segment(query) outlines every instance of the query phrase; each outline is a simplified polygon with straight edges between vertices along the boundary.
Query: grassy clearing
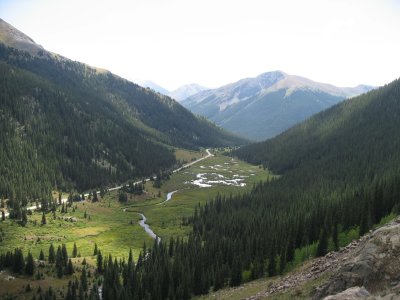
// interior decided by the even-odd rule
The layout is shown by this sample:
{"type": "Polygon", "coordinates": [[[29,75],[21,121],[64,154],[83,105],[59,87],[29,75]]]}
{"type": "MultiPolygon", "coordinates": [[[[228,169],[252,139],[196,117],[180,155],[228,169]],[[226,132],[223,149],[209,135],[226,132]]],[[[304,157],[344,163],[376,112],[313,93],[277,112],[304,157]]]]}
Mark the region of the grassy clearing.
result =
{"type": "MultiPolygon", "coordinates": [[[[234,194],[243,192],[250,189],[254,183],[268,179],[271,175],[264,170],[240,161],[234,161],[229,157],[217,155],[172,175],[170,179],[163,184],[160,190],[152,187],[152,182],[147,182],[145,186],[146,194],[139,196],[128,196],[128,202],[124,204],[118,202],[118,191],[109,192],[97,203],[86,202],[74,204],[75,212],[70,207],[67,213],[61,214],[59,207],[54,220],[52,213],[46,213],[47,225],[41,225],[42,212],[34,212],[29,216],[27,225],[23,227],[10,220],[0,223],[1,238],[0,245],[0,253],[20,246],[26,254],[29,249],[36,258],[42,248],[47,256],[48,248],[52,242],[55,246],[65,243],[70,254],[75,242],[82,257],[92,255],[95,242],[104,254],[112,253],[114,257],[125,257],[131,247],[136,259],[144,243],[151,245],[153,241],[138,223],[140,217],[137,212],[144,213],[152,230],[164,240],[178,236],[185,237],[191,229],[190,226],[182,226],[182,218],[192,216],[195,205],[203,204],[213,198],[218,194],[234,194]],[[219,185],[207,188],[200,188],[189,183],[196,179],[196,173],[217,173],[227,177],[240,174],[245,175],[246,187],[219,185]],[[177,189],[181,190],[173,196],[172,200],[162,203],[166,198],[166,194],[177,189]],[[63,219],[68,217],[77,218],[75,223],[63,219]],[[124,212],[121,208],[130,207],[124,212]],[[84,218],[85,210],[88,217],[84,218]],[[223,167],[214,167],[218,165],[223,167]]],[[[191,159],[201,157],[204,153],[182,150],[177,150],[177,155],[191,159]]]]}
{"type": "Polygon", "coordinates": [[[195,160],[204,156],[205,154],[205,152],[194,151],[183,149],[175,149],[175,154],[176,160],[181,162],[184,163],[186,162],[187,163],[195,160]]]}
{"type": "MultiPolygon", "coordinates": [[[[217,155],[172,175],[168,181],[164,182],[160,189],[154,188],[151,182],[147,182],[145,186],[146,193],[140,196],[128,195],[128,202],[123,204],[118,201],[118,191],[109,192],[99,202],[93,203],[89,201],[73,203],[73,208],[68,208],[68,213],[61,213],[59,207],[54,218],[52,213],[46,213],[47,224],[41,226],[42,212],[33,212],[28,217],[28,223],[23,227],[8,219],[0,224],[0,252],[11,251],[18,247],[23,249],[25,255],[29,250],[35,258],[39,257],[40,250],[44,251],[46,258],[51,242],[57,247],[62,244],[66,244],[68,252],[71,256],[74,243],[76,243],[80,257],[74,260],[78,268],[83,257],[94,267],[95,261],[92,255],[95,243],[104,255],[111,254],[115,257],[126,258],[131,248],[136,261],[144,243],[149,246],[155,243],[138,223],[140,218],[138,211],[146,215],[147,222],[155,233],[160,236],[162,240],[168,241],[170,237],[186,237],[192,227],[182,225],[182,220],[192,215],[197,204],[204,204],[215,197],[218,193],[227,195],[241,193],[249,190],[256,182],[268,180],[272,175],[261,168],[239,161],[234,161],[229,157],[217,155]],[[234,179],[233,175],[243,175],[243,181],[247,184],[243,187],[216,184],[212,187],[200,188],[190,183],[200,173],[216,177],[211,173],[217,173],[229,179],[234,179]],[[167,192],[179,190],[170,201],[164,202],[167,192]],[[74,223],[66,219],[75,218],[74,223]]],[[[3,291],[20,294],[30,279],[22,276],[10,281],[2,281],[3,291]]],[[[46,280],[36,280],[31,284],[34,289],[39,285],[46,289],[46,284],[50,282],[52,286],[65,286],[67,278],[60,279],[54,278],[53,274],[45,274],[46,280]]],[[[176,155],[183,160],[190,160],[201,157],[202,153],[178,150],[176,155]]],[[[27,299],[31,299],[31,294],[27,293],[27,299]]],[[[53,197],[57,198],[58,194],[54,193],[53,197]]],[[[1,276],[7,276],[4,272],[1,276]]]]}

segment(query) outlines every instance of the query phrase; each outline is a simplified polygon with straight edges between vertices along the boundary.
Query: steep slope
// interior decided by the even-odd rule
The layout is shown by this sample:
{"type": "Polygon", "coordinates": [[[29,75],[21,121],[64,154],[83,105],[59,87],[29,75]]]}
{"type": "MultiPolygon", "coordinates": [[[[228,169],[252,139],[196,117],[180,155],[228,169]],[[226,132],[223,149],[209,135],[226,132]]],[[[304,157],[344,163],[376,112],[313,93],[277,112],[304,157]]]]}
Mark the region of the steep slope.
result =
{"type": "Polygon", "coordinates": [[[202,86],[195,83],[190,84],[184,85],[171,92],[168,93],[168,96],[180,102],[181,101],[193,95],[205,90],[208,90],[208,88],[202,86]]]}
{"type": "MultiPolygon", "coordinates": [[[[179,298],[188,298],[192,295],[206,294],[211,290],[219,290],[228,284],[232,287],[240,285],[244,281],[285,273],[314,256],[322,257],[329,251],[338,250],[369,231],[372,226],[400,212],[400,102],[400,79],[386,86],[341,103],[323,112],[267,142],[248,146],[235,152],[240,157],[269,166],[279,175],[269,182],[260,183],[249,193],[233,196],[218,195],[215,199],[198,208],[187,222],[192,229],[188,239],[184,241],[178,239],[162,245],[155,243],[146,262],[146,266],[135,270],[133,277],[143,279],[142,283],[124,287],[134,297],[138,291],[158,299],[166,298],[170,295],[175,295],[179,298]],[[161,292],[148,285],[151,280],[165,287],[161,292]],[[160,276],[160,270],[173,276],[160,276]]],[[[345,286],[355,278],[356,285],[363,281],[356,276],[370,268],[370,247],[360,263],[345,267],[343,272],[353,271],[335,281],[343,284],[342,278],[349,279],[345,286]]],[[[393,255],[387,255],[389,261],[381,260],[388,268],[377,268],[379,277],[383,279],[386,274],[398,274],[390,268],[390,260],[398,258],[398,248],[393,255]],[[379,275],[379,269],[385,273],[379,275]]],[[[114,285],[108,282],[103,285],[103,291],[112,291],[114,285]]],[[[334,282],[325,291],[336,291],[334,282]]],[[[381,255],[385,247],[371,254],[381,255]]],[[[365,282],[374,283],[368,275],[365,282]]],[[[394,242],[398,243],[398,236],[393,236],[394,242]]],[[[328,262],[321,269],[333,265],[328,262]]],[[[382,283],[388,283],[387,277],[382,283]]],[[[398,225],[394,232],[398,233],[398,225]]]]}
{"type": "Polygon", "coordinates": [[[303,77],[290,75],[280,71],[275,71],[262,74],[255,78],[244,79],[217,89],[200,92],[182,101],[183,105],[195,113],[205,116],[224,128],[248,137],[259,140],[272,137],[282,132],[288,128],[304,120],[310,116],[339,102],[346,98],[360,94],[372,88],[368,86],[358,86],[354,88],[340,88],[327,84],[315,82],[303,77]]]}
{"type": "Polygon", "coordinates": [[[44,48],[37,44],[29,37],[1,19],[0,20],[0,41],[6,45],[10,47],[16,48],[21,50],[26,51],[33,55],[37,55],[44,52],[44,48]]]}
{"type": "MultiPolygon", "coordinates": [[[[71,61],[58,55],[54,55],[44,50],[33,57],[27,52],[8,47],[4,43],[0,43],[0,67],[1,77],[0,94],[1,160],[0,197],[24,199],[28,200],[47,197],[50,189],[58,188],[83,190],[148,175],[173,166],[175,159],[170,146],[193,148],[204,146],[215,146],[244,141],[221,130],[206,120],[197,118],[172,99],[140,87],[109,72],[97,70],[84,64],[71,61]]],[[[0,37],[6,37],[7,45],[19,45],[9,41],[14,36],[25,36],[10,25],[1,20],[3,31],[0,37]]]]}

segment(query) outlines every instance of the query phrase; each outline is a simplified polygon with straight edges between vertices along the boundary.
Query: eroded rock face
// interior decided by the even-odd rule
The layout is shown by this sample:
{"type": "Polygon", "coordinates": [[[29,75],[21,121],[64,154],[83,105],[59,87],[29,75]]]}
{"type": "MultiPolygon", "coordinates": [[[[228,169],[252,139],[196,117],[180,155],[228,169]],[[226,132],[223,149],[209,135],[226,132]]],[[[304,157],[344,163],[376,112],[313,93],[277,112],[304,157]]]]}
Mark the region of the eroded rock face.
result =
{"type": "Polygon", "coordinates": [[[363,287],[360,287],[356,286],[358,287],[353,287],[335,295],[332,295],[324,298],[324,300],[342,300],[361,299],[365,299],[370,297],[370,293],[363,287]]]}
{"type": "MultiPolygon", "coordinates": [[[[397,295],[397,287],[400,280],[400,218],[386,225],[364,237],[365,243],[360,243],[353,253],[351,258],[338,269],[329,281],[318,289],[313,299],[321,299],[329,295],[335,295],[356,286],[364,286],[370,293],[375,294],[384,291],[388,294],[393,292],[397,295]]],[[[348,299],[346,298],[328,298],[326,299],[348,299]]]]}

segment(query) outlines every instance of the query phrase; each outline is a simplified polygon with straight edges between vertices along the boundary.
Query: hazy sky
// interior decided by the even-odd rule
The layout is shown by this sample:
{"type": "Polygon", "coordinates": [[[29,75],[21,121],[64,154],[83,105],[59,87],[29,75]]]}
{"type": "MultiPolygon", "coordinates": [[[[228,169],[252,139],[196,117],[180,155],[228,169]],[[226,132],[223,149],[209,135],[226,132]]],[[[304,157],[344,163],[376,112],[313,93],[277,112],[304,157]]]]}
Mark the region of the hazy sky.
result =
{"type": "Polygon", "coordinates": [[[327,82],[340,86],[352,86],[361,83],[376,85],[387,83],[400,76],[400,1],[394,0],[189,0],[115,0],[109,1],[91,0],[0,0],[0,17],[25,33],[46,49],[76,60],[107,69],[127,79],[150,79],[170,90],[187,83],[195,82],[208,87],[215,87],[247,77],[252,77],[267,71],[281,70],[290,74],[301,75],[317,81],[327,82]]]}

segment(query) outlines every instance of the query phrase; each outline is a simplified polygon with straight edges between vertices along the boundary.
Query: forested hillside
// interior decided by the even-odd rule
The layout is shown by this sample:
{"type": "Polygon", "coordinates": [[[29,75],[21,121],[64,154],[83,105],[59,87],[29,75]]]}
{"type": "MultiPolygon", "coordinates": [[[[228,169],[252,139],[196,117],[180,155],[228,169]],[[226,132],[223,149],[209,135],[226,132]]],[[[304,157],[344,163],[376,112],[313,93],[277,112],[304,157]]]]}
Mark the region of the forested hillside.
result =
{"type": "Polygon", "coordinates": [[[192,148],[203,146],[218,146],[244,142],[243,140],[227,133],[205,120],[196,117],[172,99],[145,89],[105,71],[100,71],[83,64],[43,51],[34,56],[26,52],[8,47],[0,43],[0,70],[1,74],[0,97],[1,159],[0,198],[17,199],[24,204],[29,200],[39,200],[48,196],[51,189],[69,190],[74,188],[80,191],[153,174],[161,169],[166,169],[175,165],[175,158],[169,146],[192,148]]]}
{"type": "MultiPolygon", "coordinates": [[[[122,272],[126,285],[122,291],[130,297],[146,298],[147,293],[157,300],[173,296],[183,300],[191,295],[207,293],[212,287],[215,291],[226,285],[236,286],[246,280],[266,275],[273,276],[314,255],[319,256],[345,245],[353,238],[368,231],[375,224],[392,212],[399,213],[400,185],[400,81],[398,80],[384,87],[340,104],[289,130],[273,140],[239,149],[234,154],[256,163],[262,163],[281,175],[273,181],[259,184],[251,193],[236,197],[218,197],[212,202],[197,210],[188,223],[193,226],[193,232],[187,241],[177,240],[154,246],[146,260],[141,257],[135,270],[125,265],[120,270],[132,270],[122,272]]],[[[103,294],[105,299],[115,298],[119,293],[111,276],[120,268],[110,261],[104,272],[103,294]]]]}

